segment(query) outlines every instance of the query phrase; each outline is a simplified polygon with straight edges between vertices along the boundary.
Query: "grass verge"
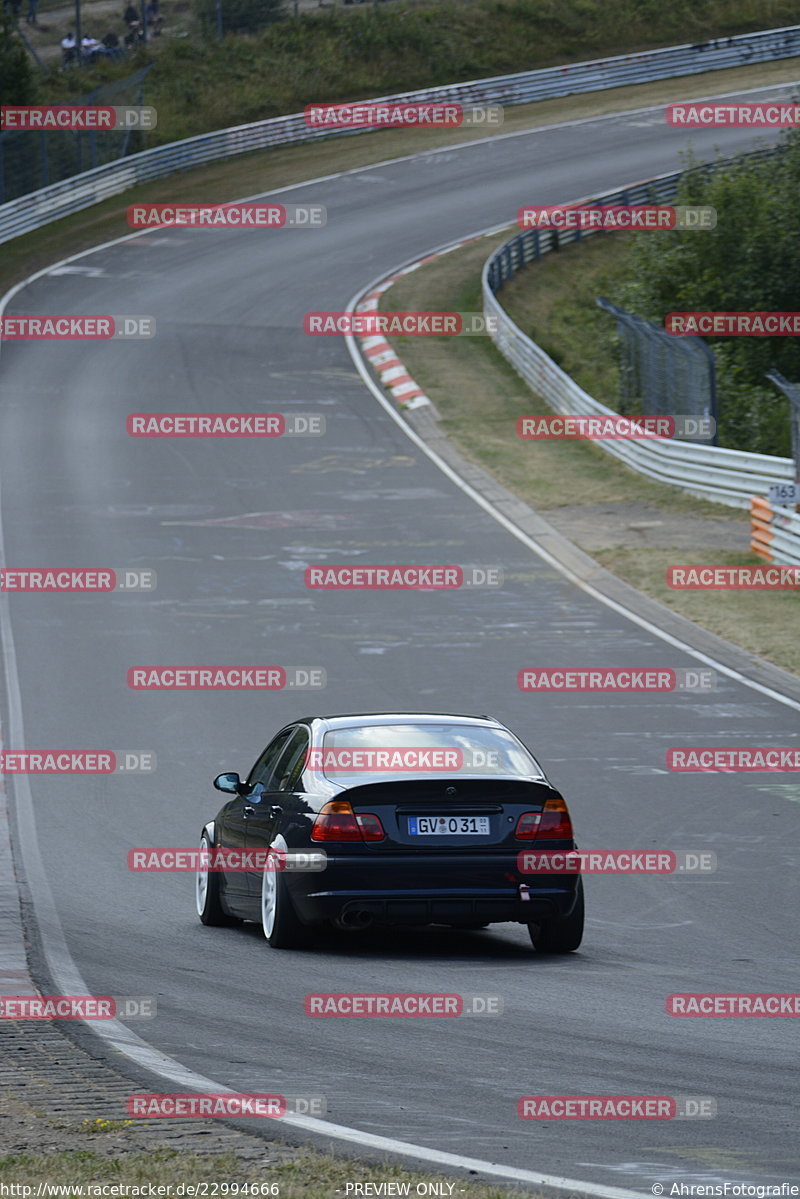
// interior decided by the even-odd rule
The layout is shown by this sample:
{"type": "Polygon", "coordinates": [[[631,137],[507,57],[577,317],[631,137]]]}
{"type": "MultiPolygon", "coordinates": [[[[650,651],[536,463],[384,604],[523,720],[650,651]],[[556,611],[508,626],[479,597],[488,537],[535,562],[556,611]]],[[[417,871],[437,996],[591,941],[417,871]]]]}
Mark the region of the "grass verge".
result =
{"type": "Polygon", "coordinates": [[[9,1151],[0,1157],[0,1187],[3,1194],[34,1197],[40,1183],[65,1189],[55,1192],[62,1199],[102,1199],[102,1192],[86,1189],[93,1184],[106,1184],[105,1196],[159,1195],[178,1198],[223,1199],[235,1196],[278,1196],[282,1199],[321,1199],[358,1192],[346,1191],[346,1183],[406,1183],[409,1194],[415,1195],[417,1184],[436,1182],[464,1199],[520,1199],[524,1196],[545,1199],[539,1191],[453,1176],[449,1185],[441,1174],[379,1161],[366,1162],[240,1134],[237,1148],[195,1151],[205,1132],[214,1137],[208,1121],[180,1122],[176,1133],[171,1120],[162,1121],[166,1143],[160,1144],[159,1131],[152,1121],[70,1118],[61,1108],[57,1115],[8,1098],[0,1101],[0,1122],[9,1151]],[[18,1151],[19,1144],[39,1146],[35,1152],[18,1151]]]}
{"type": "MultiPolygon", "coordinates": [[[[105,1195],[214,1196],[249,1195],[278,1196],[282,1199],[314,1199],[345,1194],[346,1183],[383,1183],[408,1184],[408,1194],[417,1194],[417,1183],[443,1182],[442,1176],[408,1171],[389,1165],[370,1166],[302,1149],[294,1161],[264,1165],[241,1161],[235,1154],[205,1155],[167,1149],[108,1157],[83,1148],[49,1155],[16,1155],[0,1159],[0,1184],[32,1187],[28,1195],[35,1195],[39,1182],[65,1188],[57,1192],[62,1199],[86,1199],[95,1192],[84,1189],[90,1184],[109,1184],[118,1190],[106,1190],[105,1195]]],[[[513,1199],[517,1197],[538,1195],[542,1193],[460,1180],[453,1186],[460,1199],[513,1199]]],[[[4,1192],[24,1196],[24,1190],[4,1192]]]]}

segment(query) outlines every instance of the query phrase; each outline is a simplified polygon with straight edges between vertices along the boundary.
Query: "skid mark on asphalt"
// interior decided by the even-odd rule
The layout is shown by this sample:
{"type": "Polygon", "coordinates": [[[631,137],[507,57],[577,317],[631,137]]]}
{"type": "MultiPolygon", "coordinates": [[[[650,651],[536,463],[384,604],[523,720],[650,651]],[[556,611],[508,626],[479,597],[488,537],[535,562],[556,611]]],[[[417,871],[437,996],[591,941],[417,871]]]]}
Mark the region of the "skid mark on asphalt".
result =
{"type": "Polygon", "coordinates": [[[339,492],[339,500],[356,502],[387,500],[393,502],[406,502],[415,500],[428,501],[433,499],[438,500],[445,497],[445,491],[430,488],[409,488],[405,489],[377,489],[354,492],[339,492]]]}
{"type": "Polygon", "coordinates": [[[326,455],[321,458],[304,462],[290,468],[290,473],[327,473],[338,471],[359,475],[364,474],[369,470],[396,467],[409,467],[418,465],[418,460],[414,457],[406,455],[396,455],[389,457],[376,457],[363,459],[357,462],[353,462],[353,456],[335,455],[326,455]]]}
{"type": "MultiPolygon", "coordinates": [[[[700,1174],[688,1166],[677,1166],[672,1163],[665,1163],[657,1161],[633,1161],[615,1164],[604,1162],[577,1162],[577,1166],[583,1168],[597,1168],[619,1174],[642,1177],[659,1181],[666,1179],[671,1180],[691,1179],[693,1185],[720,1185],[731,1181],[730,1177],[717,1174],[700,1174]]],[[[664,1151],[659,1147],[659,1153],[664,1151]]]]}
{"type": "Polygon", "coordinates": [[[66,275],[79,276],[83,276],[87,278],[94,278],[107,277],[104,269],[99,267],[90,267],[74,265],[72,266],[66,266],[56,267],[46,273],[51,277],[66,275]]]}
{"type": "Polygon", "coordinates": [[[776,783],[763,785],[751,784],[744,784],[747,786],[756,790],[777,795],[781,798],[793,802],[800,802],[800,784],[784,784],[776,783]]]}
{"type": "Polygon", "coordinates": [[[303,511],[305,512],[277,511],[273,512],[256,512],[226,517],[209,518],[200,520],[173,520],[160,522],[163,526],[178,525],[221,528],[229,527],[259,529],[303,528],[309,527],[334,530],[350,528],[355,523],[353,517],[326,512],[303,511]]]}

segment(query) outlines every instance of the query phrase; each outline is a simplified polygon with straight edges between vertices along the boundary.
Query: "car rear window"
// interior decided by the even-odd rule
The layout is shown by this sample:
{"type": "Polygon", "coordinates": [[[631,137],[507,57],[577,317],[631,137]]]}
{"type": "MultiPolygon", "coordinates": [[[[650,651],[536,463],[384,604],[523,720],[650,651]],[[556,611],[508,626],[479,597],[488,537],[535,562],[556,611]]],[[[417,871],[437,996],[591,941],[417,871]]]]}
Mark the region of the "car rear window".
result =
{"type": "Polygon", "coordinates": [[[542,768],[520,742],[507,731],[485,726],[405,723],[389,725],[368,725],[330,730],[326,733],[320,750],[312,751],[311,766],[337,782],[354,782],[356,778],[395,777],[440,777],[453,774],[531,778],[544,778],[542,768]]]}

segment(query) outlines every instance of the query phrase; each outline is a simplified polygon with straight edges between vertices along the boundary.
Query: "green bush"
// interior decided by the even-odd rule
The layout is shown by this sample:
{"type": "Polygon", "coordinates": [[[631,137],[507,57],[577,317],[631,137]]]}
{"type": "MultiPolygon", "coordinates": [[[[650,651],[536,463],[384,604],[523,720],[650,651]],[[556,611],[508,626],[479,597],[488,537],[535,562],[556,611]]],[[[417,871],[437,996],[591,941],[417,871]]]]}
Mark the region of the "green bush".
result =
{"type": "MultiPolygon", "coordinates": [[[[800,206],[796,203],[800,181],[800,133],[794,131],[785,136],[780,160],[738,160],[733,166],[712,172],[694,171],[685,178],[677,203],[712,205],[717,211],[717,228],[712,232],[668,232],[640,235],[632,239],[627,267],[628,281],[614,289],[613,302],[638,315],[661,322],[669,311],[800,311],[800,206]]],[[[705,337],[717,356],[720,443],[732,448],[785,456],[791,455],[788,404],[764,377],[774,367],[792,381],[800,381],[800,339],[793,337],[705,337]]]]}

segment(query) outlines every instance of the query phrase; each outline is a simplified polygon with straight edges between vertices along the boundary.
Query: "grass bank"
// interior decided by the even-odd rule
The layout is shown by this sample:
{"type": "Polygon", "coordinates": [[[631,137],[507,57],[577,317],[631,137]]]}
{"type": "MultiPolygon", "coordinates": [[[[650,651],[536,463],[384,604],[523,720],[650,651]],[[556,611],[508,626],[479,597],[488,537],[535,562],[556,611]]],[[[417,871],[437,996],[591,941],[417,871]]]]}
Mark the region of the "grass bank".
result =
{"type": "MultiPolygon", "coordinates": [[[[617,0],[432,0],[328,9],[288,16],[255,35],[228,35],[222,43],[199,34],[184,0],[164,0],[165,36],[121,64],[53,73],[41,79],[42,98],[51,103],[84,93],[105,80],[122,76],[157,56],[157,67],[148,77],[146,102],[157,107],[160,121],[147,143],[153,145],[232,125],[298,111],[308,103],[363,98],[685,42],[693,42],[800,22],[800,0],[617,0]]],[[[84,24],[92,25],[92,4],[107,4],[107,0],[85,0],[84,24]]]]}

